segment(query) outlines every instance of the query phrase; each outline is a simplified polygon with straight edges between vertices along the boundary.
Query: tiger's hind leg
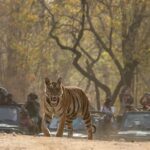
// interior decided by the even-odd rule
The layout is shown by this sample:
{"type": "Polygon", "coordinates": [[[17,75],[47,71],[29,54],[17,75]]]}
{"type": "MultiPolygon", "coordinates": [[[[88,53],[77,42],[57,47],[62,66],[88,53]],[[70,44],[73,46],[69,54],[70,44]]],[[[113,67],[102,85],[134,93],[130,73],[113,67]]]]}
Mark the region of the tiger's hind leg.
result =
{"type": "Polygon", "coordinates": [[[87,127],[88,139],[90,140],[94,139],[93,138],[92,126],[91,117],[89,112],[87,112],[87,113],[83,118],[83,119],[85,123],[86,129],[87,127]]]}
{"type": "Polygon", "coordinates": [[[72,124],[73,120],[68,118],[67,117],[66,123],[68,131],[68,137],[73,137],[73,128],[72,124]]]}

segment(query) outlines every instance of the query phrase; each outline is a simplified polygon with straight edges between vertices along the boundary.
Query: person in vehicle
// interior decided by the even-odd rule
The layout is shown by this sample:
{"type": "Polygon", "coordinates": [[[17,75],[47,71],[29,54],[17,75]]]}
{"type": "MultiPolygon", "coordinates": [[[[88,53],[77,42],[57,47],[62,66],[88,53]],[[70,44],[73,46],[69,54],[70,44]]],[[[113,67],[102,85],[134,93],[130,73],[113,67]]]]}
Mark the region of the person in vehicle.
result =
{"type": "Polygon", "coordinates": [[[122,114],[127,111],[130,111],[134,109],[132,105],[134,101],[131,91],[131,89],[129,87],[125,86],[121,89],[119,96],[121,106],[120,107],[120,114],[122,114]]]}
{"type": "Polygon", "coordinates": [[[5,105],[6,104],[7,98],[6,98],[8,94],[8,93],[7,89],[6,89],[2,87],[0,87],[0,105],[5,105]]]}
{"type": "Polygon", "coordinates": [[[146,93],[141,97],[140,102],[140,104],[144,107],[141,109],[146,110],[150,111],[150,93],[146,93]]]}
{"type": "Polygon", "coordinates": [[[111,108],[111,101],[107,99],[106,100],[103,105],[102,110],[102,112],[106,113],[108,116],[112,116],[113,114],[111,108]]]}
{"type": "Polygon", "coordinates": [[[36,125],[35,132],[40,132],[41,130],[41,123],[40,108],[40,104],[38,98],[38,96],[34,93],[29,93],[27,96],[27,100],[25,104],[25,108],[28,112],[30,117],[35,125],[36,125]]]}
{"type": "Polygon", "coordinates": [[[18,103],[13,100],[13,94],[9,93],[8,93],[6,97],[6,104],[12,105],[16,105],[18,103]]]}
{"type": "Polygon", "coordinates": [[[104,103],[102,109],[103,114],[104,112],[104,119],[103,130],[105,135],[107,136],[108,135],[110,130],[112,129],[113,117],[113,112],[111,106],[111,99],[110,98],[106,98],[105,102],[104,103]]]}
{"type": "Polygon", "coordinates": [[[6,105],[17,104],[13,99],[13,95],[7,91],[8,90],[2,87],[0,87],[0,105],[6,105]]]}

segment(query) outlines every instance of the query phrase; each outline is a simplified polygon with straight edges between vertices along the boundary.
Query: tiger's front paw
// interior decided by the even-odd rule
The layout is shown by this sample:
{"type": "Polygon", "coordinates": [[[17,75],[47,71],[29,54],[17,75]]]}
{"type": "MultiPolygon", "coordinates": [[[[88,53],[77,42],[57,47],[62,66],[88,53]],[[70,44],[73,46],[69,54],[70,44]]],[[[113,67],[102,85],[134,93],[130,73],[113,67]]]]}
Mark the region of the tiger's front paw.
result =
{"type": "Polygon", "coordinates": [[[44,132],[44,136],[51,137],[51,135],[49,131],[45,131],[47,132],[44,132]]]}
{"type": "Polygon", "coordinates": [[[63,133],[58,133],[57,132],[56,137],[62,137],[63,135],[63,133]]]}
{"type": "Polygon", "coordinates": [[[44,133],[44,136],[50,137],[51,136],[50,131],[46,128],[42,128],[42,132],[44,133]]]}

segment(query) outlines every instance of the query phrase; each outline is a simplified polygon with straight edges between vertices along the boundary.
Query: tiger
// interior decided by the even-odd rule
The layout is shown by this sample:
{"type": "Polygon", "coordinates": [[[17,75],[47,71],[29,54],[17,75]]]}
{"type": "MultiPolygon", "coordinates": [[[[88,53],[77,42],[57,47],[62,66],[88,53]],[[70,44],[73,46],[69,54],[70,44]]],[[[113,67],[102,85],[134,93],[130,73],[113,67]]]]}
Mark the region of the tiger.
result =
{"type": "Polygon", "coordinates": [[[68,86],[63,86],[62,82],[62,78],[60,76],[56,82],[52,82],[48,79],[50,78],[45,78],[45,90],[43,108],[44,106],[44,111],[42,119],[42,130],[45,136],[51,136],[48,126],[50,123],[53,116],[59,117],[60,121],[60,122],[57,129],[56,137],[62,137],[63,135],[64,126],[66,125],[66,126],[68,130],[68,137],[72,137],[73,135],[73,128],[72,124],[73,120],[77,118],[79,116],[83,118],[87,131],[89,141],[93,139],[92,124],[91,117],[89,109],[89,102],[88,98],[85,93],[82,89],[78,87],[68,86]]]}

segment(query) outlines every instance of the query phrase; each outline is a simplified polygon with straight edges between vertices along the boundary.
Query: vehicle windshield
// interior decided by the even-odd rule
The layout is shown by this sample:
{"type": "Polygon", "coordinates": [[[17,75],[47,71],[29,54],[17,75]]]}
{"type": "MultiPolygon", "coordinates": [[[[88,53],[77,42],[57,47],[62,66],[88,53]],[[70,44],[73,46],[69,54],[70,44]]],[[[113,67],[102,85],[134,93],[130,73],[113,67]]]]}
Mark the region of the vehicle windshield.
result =
{"type": "Polygon", "coordinates": [[[17,109],[13,108],[1,107],[0,110],[0,124],[3,124],[16,125],[17,123],[18,118],[16,117],[18,116],[17,113],[17,109]]]}
{"type": "Polygon", "coordinates": [[[146,131],[150,130],[150,113],[142,113],[136,114],[132,113],[134,114],[128,114],[125,119],[123,126],[123,130],[141,130],[146,131]]]}

